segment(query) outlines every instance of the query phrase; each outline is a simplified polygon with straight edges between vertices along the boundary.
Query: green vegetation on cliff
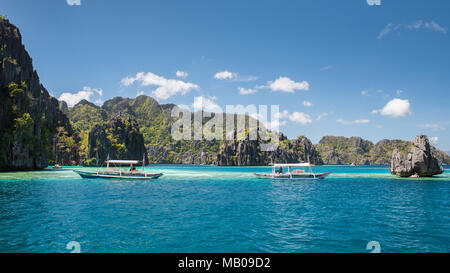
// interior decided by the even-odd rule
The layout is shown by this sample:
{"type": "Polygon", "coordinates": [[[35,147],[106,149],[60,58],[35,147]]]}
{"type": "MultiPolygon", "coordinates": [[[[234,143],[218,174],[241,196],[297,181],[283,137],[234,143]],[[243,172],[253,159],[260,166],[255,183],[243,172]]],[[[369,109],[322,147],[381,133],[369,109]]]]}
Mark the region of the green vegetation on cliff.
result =
{"type": "MultiPolygon", "coordinates": [[[[108,150],[112,154],[119,156],[126,154],[128,149],[123,138],[117,137],[123,134],[107,129],[107,125],[115,116],[120,115],[131,118],[136,121],[136,132],[142,135],[150,163],[206,164],[229,165],[265,165],[275,162],[298,162],[309,161],[315,164],[389,164],[393,150],[397,149],[406,153],[411,147],[411,142],[400,140],[382,140],[375,144],[359,137],[348,138],[344,137],[328,136],[323,137],[318,144],[312,145],[309,139],[303,136],[290,140],[280,134],[279,148],[272,152],[261,152],[261,140],[251,141],[247,139],[251,128],[247,126],[243,132],[235,133],[241,139],[229,141],[203,139],[199,141],[189,140],[173,140],[171,133],[171,127],[177,119],[171,116],[171,111],[176,106],[172,104],[160,105],[157,101],[150,97],[143,95],[134,99],[117,97],[107,101],[100,107],[86,101],[82,101],[73,107],[65,110],[70,119],[72,126],[79,137],[77,144],[79,152],[80,164],[92,165],[104,158],[105,154],[99,156],[92,148],[94,144],[89,140],[94,134],[100,135],[104,131],[105,135],[96,141],[95,145],[104,151],[108,150]],[[100,132],[97,127],[104,128],[100,132]]],[[[439,150],[434,150],[441,162],[449,162],[449,157],[439,150]]],[[[203,118],[203,125],[214,117],[214,113],[210,118],[203,118]]],[[[248,116],[245,124],[249,124],[248,116]]],[[[126,118],[123,126],[127,126],[126,118]]],[[[141,155],[135,155],[136,159],[141,155]]]]}
{"type": "MultiPolygon", "coordinates": [[[[57,149],[55,141],[59,137],[56,128],[63,127],[67,134],[67,141],[75,140],[71,127],[67,118],[58,108],[58,101],[49,95],[46,89],[41,85],[38,74],[33,67],[32,60],[23,46],[20,31],[6,19],[3,16],[0,20],[0,143],[0,171],[9,170],[30,170],[48,167],[49,162],[57,158],[57,149]]],[[[71,165],[78,160],[74,157],[67,160],[71,165]]],[[[65,150],[65,156],[76,156],[76,151],[68,154],[65,150]]]]}

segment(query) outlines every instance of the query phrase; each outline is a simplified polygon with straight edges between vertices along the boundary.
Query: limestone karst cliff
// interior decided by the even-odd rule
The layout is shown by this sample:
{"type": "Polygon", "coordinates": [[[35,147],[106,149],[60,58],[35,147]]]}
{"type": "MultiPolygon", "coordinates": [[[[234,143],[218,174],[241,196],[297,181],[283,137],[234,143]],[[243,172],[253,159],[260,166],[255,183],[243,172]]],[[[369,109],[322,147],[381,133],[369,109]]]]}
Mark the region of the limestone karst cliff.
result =
{"type": "Polygon", "coordinates": [[[423,135],[418,135],[412,141],[412,146],[408,153],[403,153],[396,148],[393,152],[390,166],[390,170],[392,174],[402,177],[429,177],[443,173],[443,168],[440,164],[439,160],[435,157],[436,149],[429,144],[428,136],[423,135]]]}
{"type": "Polygon", "coordinates": [[[50,160],[54,160],[63,147],[71,150],[64,153],[68,164],[77,160],[73,147],[65,147],[67,143],[58,137],[74,138],[73,132],[68,119],[60,110],[58,100],[50,96],[48,92],[40,82],[37,72],[34,70],[32,60],[22,43],[22,39],[19,29],[4,18],[0,18],[0,141],[1,145],[0,154],[0,170],[28,170],[44,168],[48,166],[50,160]]]}
{"type": "Polygon", "coordinates": [[[142,134],[139,133],[139,127],[136,121],[133,117],[119,113],[108,122],[104,124],[94,126],[89,133],[88,144],[88,150],[90,162],[100,166],[106,160],[108,156],[112,159],[120,159],[129,160],[145,158],[146,163],[148,163],[147,154],[144,144],[144,140],[142,134]]]}

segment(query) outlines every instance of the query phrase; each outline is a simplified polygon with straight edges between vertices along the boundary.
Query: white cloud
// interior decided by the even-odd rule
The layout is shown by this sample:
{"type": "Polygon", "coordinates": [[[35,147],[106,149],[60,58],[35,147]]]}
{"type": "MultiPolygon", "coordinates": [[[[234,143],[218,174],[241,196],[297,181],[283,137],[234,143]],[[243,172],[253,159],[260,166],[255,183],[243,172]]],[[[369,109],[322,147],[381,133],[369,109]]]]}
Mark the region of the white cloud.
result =
{"type": "Polygon", "coordinates": [[[427,124],[423,124],[418,126],[421,128],[426,129],[430,129],[434,131],[441,131],[445,130],[445,127],[439,124],[433,123],[429,123],[427,124]]]}
{"type": "Polygon", "coordinates": [[[192,112],[192,110],[190,106],[188,105],[182,104],[178,104],[177,107],[184,109],[185,109],[192,112]]]}
{"type": "Polygon", "coordinates": [[[72,93],[66,92],[67,93],[62,93],[59,98],[60,101],[65,101],[69,107],[72,107],[82,100],[86,100],[92,102],[93,98],[95,103],[99,104],[103,101],[98,97],[103,97],[103,90],[100,88],[95,88],[87,87],[87,86],[82,88],[84,89],[76,93],[72,93]]]}
{"type": "Polygon", "coordinates": [[[125,86],[129,86],[133,84],[136,80],[136,78],[132,77],[125,77],[127,78],[123,78],[121,81],[121,84],[125,86]]]}
{"type": "Polygon", "coordinates": [[[276,119],[270,122],[265,122],[264,125],[268,130],[275,131],[279,131],[279,128],[286,125],[288,123],[284,120],[282,120],[276,119]]]}
{"type": "Polygon", "coordinates": [[[396,94],[399,95],[403,93],[405,91],[401,90],[396,90],[396,94]]]}
{"type": "Polygon", "coordinates": [[[365,124],[370,123],[370,120],[366,119],[360,119],[352,121],[347,121],[343,119],[337,119],[336,122],[337,122],[344,125],[359,124],[365,124]]]}
{"type": "Polygon", "coordinates": [[[399,33],[401,29],[409,30],[413,30],[424,29],[439,32],[443,34],[447,34],[447,29],[433,21],[429,22],[425,22],[422,20],[418,20],[420,21],[413,22],[405,25],[401,24],[394,24],[390,23],[385,26],[379,34],[377,38],[381,39],[385,36],[389,35],[391,33],[395,32],[399,33]]]}
{"type": "Polygon", "coordinates": [[[278,91],[290,93],[294,93],[296,89],[297,90],[303,90],[308,91],[309,89],[309,83],[305,81],[300,82],[296,82],[287,77],[281,77],[277,79],[278,80],[268,82],[268,88],[269,88],[273,91],[278,91]]]}
{"type": "Polygon", "coordinates": [[[194,98],[194,104],[193,102],[192,106],[194,109],[194,111],[198,111],[203,110],[209,112],[223,112],[222,108],[215,102],[217,98],[213,96],[208,98],[203,96],[199,96],[194,98]]]}
{"type": "Polygon", "coordinates": [[[180,78],[184,78],[188,77],[189,74],[187,72],[183,71],[176,71],[176,76],[180,78]]]}
{"type": "Polygon", "coordinates": [[[312,119],[311,119],[310,115],[300,112],[293,112],[293,113],[289,115],[289,119],[294,122],[297,123],[304,125],[310,123],[312,123],[312,119]]]}
{"type": "Polygon", "coordinates": [[[441,26],[433,21],[429,22],[424,22],[421,20],[419,20],[419,21],[411,23],[406,26],[406,28],[411,30],[420,29],[426,29],[443,33],[444,34],[448,33],[447,32],[446,28],[441,26]]]}
{"type": "Polygon", "coordinates": [[[214,78],[219,80],[232,79],[237,77],[239,75],[236,73],[232,72],[225,70],[226,71],[219,72],[214,75],[214,78]]]}
{"type": "Polygon", "coordinates": [[[290,113],[286,110],[283,110],[274,115],[275,120],[281,120],[280,123],[282,125],[286,124],[285,119],[289,119],[290,121],[304,125],[312,122],[311,116],[302,112],[296,112],[290,113]]]}
{"type": "Polygon", "coordinates": [[[378,110],[373,110],[372,113],[375,114],[380,114],[384,116],[386,116],[401,117],[411,113],[411,110],[409,100],[404,100],[396,98],[388,102],[382,109],[378,110]]]}
{"type": "Polygon", "coordinates": [[[377,38],[380,39],[394,31],[397,31],[401,26],[402,25],[397,25],[390,23],[388,24],[387,24],[379,34],[377,38]]]}
{"type": "Polygon", "coordinates": [[[167,79],[150,72],[147,73],[141,72],[137,73],[135,77],[126,77],[121,81],[124,86],[130,86],[136,82],[140,82],[141,86],[158,86],[152,93],[152,95],[161,100],[165,100],[169,98],[178,94],[184,95],[195,89],[201,88],[196,84],[191,83],[173,79],[167,79]]]}
{"type": "Polygon", "coordinates": [[[326,71],[324,70],[329,70],[335,68],[331,65],[328,65],[324,67],[323,66],[321,70],[326,71]]]}
{"type": "Polygon", "coordinates": [[[432,145],[436,145],[439,139],[436,135],[435,137],[431,137],[430,140],[430,141],[432,145]]]}
{"type": "Polygon", "coordinates": [[[319,121],[323,118],[329,115],[328,113],[323,113],[319,114],[319,116],[317,118],[318,122],[319,121]]]}
{"type": "Polygon", "coordinates": [[[141,91],[138,91],[137,96],[145,95],[145,92],[143,90],[139,90],[141,91]]]}
{"type": "Polygon", "coordinates": [[[81,4],[81,0],[66,0],[67,4],[71,6],[77,5],[78,6],[82,5],[81,4]]]}
{"type": "Polygon", "coordinates": [[[289,116],[289,112],[287,110],[283,110],[283,111],[277,113],[273,116],[277,119],[281,119],[285,118],[289,116]]]}
{"type": "Polygon", "coordinates": [[[256,93],[258,91],[255,89],[247,89],[239,87],[238,86],[239,94],[243,95],[247,95],[256,93]]]}
{"type": "Polygon", "coordinates": [[[215,79],[222,80],[230,80],[236,82],[247,82],[254,81],[258,80],[259,77],[250,75],[248,76],[240,76],[239,73],[233,72],[231,72],[226,70],[216,73],[214,76],[215,79]]]}
{"type": "Polygon", "coordinates": [[[238,73],[236,77],[232,79],[232,81],[239,82],[246,82],[255,81],[259,79],[259,77],[255,76],[240,76],[238,73]]]}
{"type": "Polygon", "coordinates": [[[362,89],[361,94],[365,96],[369,96],[369,92],[367,90],[363,90],[362,89]]]}
{"type": "Polygon", "coordinates": [[[311,107],[312,105],[313,104],[309,101],[303,101],[303,105],[306,107],[311,107]]]}
{"type": "Polygon", "coordinates": [[[284,120],[280,120],[279,116],[278,115],[274,115],[272,118],[272,121],[268,121],[266,116],[261,113],[248,113],[250,117],[259,121],[266,129],[274,131],[279,131],[279,128],[282,126],[286,125],[288,123],[284,120]]]}

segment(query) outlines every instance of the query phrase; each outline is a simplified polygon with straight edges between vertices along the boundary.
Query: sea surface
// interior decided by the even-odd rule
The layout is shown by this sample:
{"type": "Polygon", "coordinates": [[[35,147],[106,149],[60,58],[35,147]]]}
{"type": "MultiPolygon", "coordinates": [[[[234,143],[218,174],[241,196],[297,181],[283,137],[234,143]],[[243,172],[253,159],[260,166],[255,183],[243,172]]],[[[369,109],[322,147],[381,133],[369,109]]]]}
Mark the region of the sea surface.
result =
{"type": "MultiPolygon", "coordinates": [[[[276,181],[253,178],[253,172],[268,173],[272,169],[265,167],[235,167],[155,165],[145,168],[150,172],[163,172],[164,176],[159,179],[145,182],[95,179],[82,179],[69,168],[32,172],[0,173],[0,252],[71,252],[67,248],[69,241],[79,245],[81,252],[335,252],[370,252],[366,246],[371,240],[379,243],[381,252],[450,252],[450,168],[446,166],[444,174],[435,178],[417,179],[401,179],[390,175],[387,166],[326,166],[314,167],[315,172],[334,172],[327,179],[312,181],[276,181]]],[[[77,168],[89,171],[96,171],[90,168],[77,168]]]]}

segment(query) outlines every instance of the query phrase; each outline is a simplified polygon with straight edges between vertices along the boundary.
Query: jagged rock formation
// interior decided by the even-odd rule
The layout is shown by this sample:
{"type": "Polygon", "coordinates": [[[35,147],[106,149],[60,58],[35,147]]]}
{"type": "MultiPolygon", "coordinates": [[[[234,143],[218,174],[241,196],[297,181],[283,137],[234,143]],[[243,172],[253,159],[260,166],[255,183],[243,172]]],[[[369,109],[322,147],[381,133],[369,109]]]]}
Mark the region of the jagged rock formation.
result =
{"type": "Polygon", "coordinates": [[[100,125],[96,125],[90,130],[88,141],[89,141],[88,146],[89,159],[88,164],[101,165],[106,160],[109,154],[111,159],[122,159],[126,160],[141,159],[145,154],[145,160],[148,164],[147,153],[145,148],[143,136],[139,132],[139,127],[135,119],[127,115],[119,113],[107,123],[100,125]]]}
{"type": "Polygon", "coordinates": [[[0,171],[15,170],[29,170],[47,168],[49,161],[54,161],[58,154],[62,153],[62,149],[66,150],[64,158],[68,163],[77,161],[75,147],[69,146],[73,143],[64,141],[74,137],[68,118],[61,112],[58,101],[49,95],[47,91],[41,84],[37,73],[33,67],[32,60],[22,44],[22,39],[19,29],[0,16],[0,141],[1,145],[0,154],[0,171]]]}
{"type": "Polygon", "coordinates": [[[263,165],[267,165],[275,163],[285,163],[310,162],[319,165],[323,163],[319,155],[314,146],[308,138],[301,136],[293,140],[288,140],[284,135],[280,134],[280,142],[275,151],[262,151],[261,144],[264,142],[259,139],[257,140],[249,140],[248,138],[241,140],[226,141],[224,142],[218,155],[216,164],[224,166],[242,166],[263,165]]]}
{"type": "Polygon", "coordinates": [[[423,135],[415,137],[412,142],[413,147],[411,149],[406,155],[402,153],[397,149],[393,151],[390,168],[392,174],[402,177],[429,177],[443,173],[443,169],[438,160],[434,155],[435,153],[435,148],[430,145],[427,136],[423,135]]]}
{"type": "Polygon", "coordinates": [[[261,151],[260,145],[261,141],[259,140],[249,140],[249,133],[244,140],[237,140],[237,135],[234,130],[233,135],[234,140],[230,140],[224,141],[220,150],[217,156],[216,164],[222,166],[242,166],[263,165],[264,157],[261,151]]]}

